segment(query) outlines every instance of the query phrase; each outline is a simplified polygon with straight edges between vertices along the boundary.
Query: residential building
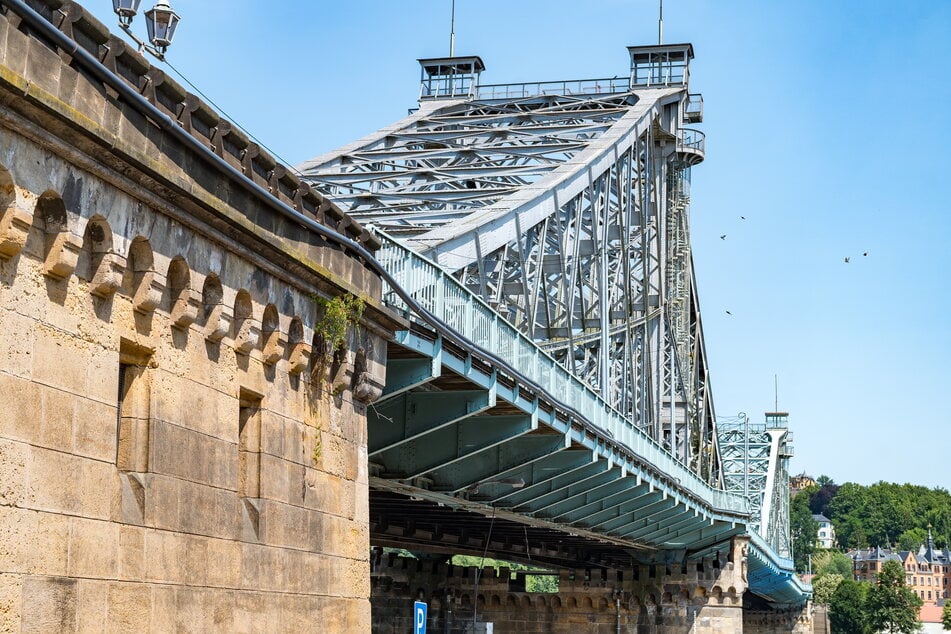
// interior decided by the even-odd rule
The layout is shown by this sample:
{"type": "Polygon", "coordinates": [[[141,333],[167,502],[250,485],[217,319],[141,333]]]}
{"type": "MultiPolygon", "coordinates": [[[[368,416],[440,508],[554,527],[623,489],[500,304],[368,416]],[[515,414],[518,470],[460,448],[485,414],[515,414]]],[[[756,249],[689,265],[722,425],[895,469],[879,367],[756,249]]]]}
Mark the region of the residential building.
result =
{"type": "Polygon", "coordinates": [[[819,525],[817,533],[817,545],[826,549],[833,548],[836,542],[835,531],[831,520],[820,514],[811,516],[819,525]]]}
{"type": "Polygon", "coordinates": [[[892,560],[900,562],[906,573],[906,583],[922,600],[924,605],[942,605],[951,595],[951,550],[935,548],[929,527],[927,542],[916,551],[896,551],[886,548],[876,547],[851,551],[847,554],[853,561],[854,578],[858,581],[874,582],[885,561],[892,560]]]}

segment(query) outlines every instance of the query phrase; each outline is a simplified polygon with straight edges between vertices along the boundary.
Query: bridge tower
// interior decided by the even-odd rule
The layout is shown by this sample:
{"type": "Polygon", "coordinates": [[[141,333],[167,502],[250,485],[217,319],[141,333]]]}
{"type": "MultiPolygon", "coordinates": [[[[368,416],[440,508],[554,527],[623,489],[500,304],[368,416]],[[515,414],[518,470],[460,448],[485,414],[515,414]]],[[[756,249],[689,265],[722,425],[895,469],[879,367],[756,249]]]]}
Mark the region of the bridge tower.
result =
{"type": "Polygon", "coordinates": [[[752,519],[749,527],[764,537],[769,545],[782,557],[792,557],[789,532],[789,459],[794,456],[793,436],[788,427],[788,412],[766,412],[763,423],[751,423],[745,415],[741,415],[738,420],[718,423],[719,445],[723,467],[724,487],[728,491],[742,495],[748,499],[752,519]]]}
{"type": "Polygon", "coordinates": [[[704,480],[717,486],[721,477],[690,244],[690,169],[704,159],[704,135],[687,125],[702,122],[702,98],[689,90],[689,64],[694,55],[691,44],[628,47],[630,66],[626,77],[497,85],[480,83],[485,66],[478,56],[421,59],[420,106],[406,118],[348,146],[302,164],[305,179],[344,208],[355,219],[401,241],[451,273],[573,373],[598,391],[609,404],[664,446],[704,480]]]}

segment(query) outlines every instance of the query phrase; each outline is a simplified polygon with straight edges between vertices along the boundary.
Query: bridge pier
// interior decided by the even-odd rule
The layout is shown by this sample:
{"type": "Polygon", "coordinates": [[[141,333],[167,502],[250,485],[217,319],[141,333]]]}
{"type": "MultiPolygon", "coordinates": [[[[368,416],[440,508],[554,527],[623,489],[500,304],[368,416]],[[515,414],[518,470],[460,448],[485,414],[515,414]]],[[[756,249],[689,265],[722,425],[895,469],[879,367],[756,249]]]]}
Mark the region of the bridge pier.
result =
{"type": "Polygon", "coordinates": [[[512,577],[508,568],[480,570],[476,587],[477,569],[460,567],[429,559],[414,559],[376,551],[371,560],[371,599],[373,634],[387,634],[411,631],[413,602],[418,599],[428,603],[428,632],[461,634],[473,631],[473,623],[492,623],[495,634],[514,632],[522,634],[556,634],[581,631],[593,633],[712,634],[726,633],[805,632],[812,628],[807,610],[783,612],[744,609],[744,594],[747,588],[743,553],[749,538],[742,536],[733,538],[729,551],[717,557],[683,565],[637,565],[624,570],[602,569],[565,570],[560,573],[557,593],[527,593],[522,576],[512,577]],[[474,620],[473,603],[477,608],[474,620]]]}

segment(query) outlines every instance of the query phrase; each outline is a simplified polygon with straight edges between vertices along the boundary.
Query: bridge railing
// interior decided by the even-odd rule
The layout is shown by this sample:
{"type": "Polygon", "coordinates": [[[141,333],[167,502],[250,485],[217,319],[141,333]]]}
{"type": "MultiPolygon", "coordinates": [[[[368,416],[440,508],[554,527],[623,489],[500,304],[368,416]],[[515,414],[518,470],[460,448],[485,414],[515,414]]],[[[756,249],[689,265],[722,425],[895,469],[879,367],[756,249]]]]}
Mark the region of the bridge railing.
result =
{"type": "Polygon", "coordinates": [[[542,95],[589,95],[622,93],[630,91],[630,80],[627,76],[610,78],[519,83],[507,84],[494,84],[480,85],[476,87],[476,98],[484,100],[521,98],[542,95]]]}
{"type": "MultiPolygon", "coordinates": [[[[496,312],[484,301],[436,264],[408,248],[378,229],[373,229],[383,244],[377,255],[378,259],[402,288],[410,293],[419,303],[471,342],[501,358],[529,379],[545,389],[563,403],[580,414],[638,457],[676,482],[676,488],[681,488],[706,501],[715,509],[735,513],[748,513],[748,504],[741,496],[713,488],[691,471],[645,432],[607,403],[591,386],[577,378],[496,312]]],[[[388,288],[384,288],[384,299],[393,309],[409,314],[407,304],[388,288]]]]}

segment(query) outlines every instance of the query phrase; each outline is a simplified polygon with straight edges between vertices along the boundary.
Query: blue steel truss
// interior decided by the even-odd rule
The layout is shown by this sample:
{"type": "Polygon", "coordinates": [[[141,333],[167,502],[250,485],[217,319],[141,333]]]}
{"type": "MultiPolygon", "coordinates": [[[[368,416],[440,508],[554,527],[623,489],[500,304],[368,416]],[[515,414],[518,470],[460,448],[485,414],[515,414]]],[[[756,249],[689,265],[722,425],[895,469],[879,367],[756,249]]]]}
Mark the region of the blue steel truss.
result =
{"type": "MultiPolygon", "coordinates": [[[[657,47],[631,47],[632,71],[628,81],[597,80],[493,86],[480,85],[481,60],[472,57],[423,60],[424,78],[420,108],[401,122],[301,166],[306,179],[360,221],[374,227],[384,245],[377,257],[392,278],[385,301],[414,321],[413,328],[398,334],[399,353],[390,355],[383,397],[368,416],[371,485],[455,508],[488,509],[497,517],[613,543],[633,552],[676,552],[686,559],[706,557],[752,527],[748,497],[725,490],[689,242],[689,170],[704,158],[704,135],[683,125],[702,120],[702,100],[687,90],[690,45],[672,45],[656,60],[657,47]],[[407,294],[433,317],[419,320],[407,294]]],[[[792,563],[754,532],[748,559],[751,590],[778,604],[801,603],[809,592],[792,572],[792,563]]],[[[776,495],[786,495],[786,481],[776,478],[776,495]]]]}

